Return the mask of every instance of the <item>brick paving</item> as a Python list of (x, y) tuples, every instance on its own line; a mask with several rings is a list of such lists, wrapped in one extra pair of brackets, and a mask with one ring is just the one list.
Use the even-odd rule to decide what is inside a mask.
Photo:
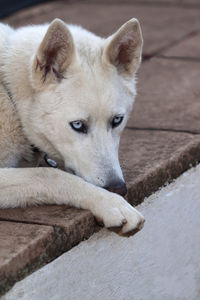
[[(128, 201), (133, 204), (137, 204), (168, 181), (172, 180), (177, 177), (183, 172), (200, 161), (200, 89), (199, 85), (200, 71), (200, 6), (198, 0), (169, 1), (165, 0), (123, 1), (96, 1), (57, 1), (35, 6), (16, 13), (12, 15), (3, 21), (15, 26), (51, 21), (54, 17), (59, 17), (69, 23), (77, 23), (103, 36), (113, 33), (122, 23), (132, 17), (136, 17), (141, 21), (144, 37), (144, 62), (138, 75), (139, 79), (137, 100), (127, 128), (122, 137), (120, 149), (120, 157), (128, 187)], [(31, 208), (0, 210), (0, 294), (2, 294), (16, 282), (25, 276), (90, 236), (97, 228), (94, 218), (90, 212), (62, 206), (44, 206)]]

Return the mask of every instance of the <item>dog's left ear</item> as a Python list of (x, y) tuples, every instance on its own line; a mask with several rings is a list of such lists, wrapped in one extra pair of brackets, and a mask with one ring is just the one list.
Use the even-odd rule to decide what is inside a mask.
[(108, 62), (115, 66), (120, 74), (128, 76), (133, 76), (137, 70), (139, 66), (141, 61), (142, 49), (143, 42), (141, 29), (138, 20), (133, 18), (127, 22), (114, 34), (107, 39), (103, 54), (103, 59)]
[(65, 23), (59, 19), (55, 19), (49, 26), (47, 31), (41, 43), (33, 60), (32, 67), (32, 83), (35, 88), (41, 88), (50, 83), (55, 82), (62, 79), (67, 69), (75, 57), (75, 49), (73, 40), (72, 36)]

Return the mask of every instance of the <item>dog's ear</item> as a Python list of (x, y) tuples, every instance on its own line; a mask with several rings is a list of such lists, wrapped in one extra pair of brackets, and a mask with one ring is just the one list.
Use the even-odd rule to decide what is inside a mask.
[(132, 76), (137, 70), (139, 66), (141, 61), (142, 49), (143, 42), (141, 29), (138, 20), (133, 18), (127, 22), (114, 34), (107, 39), (103, 54), (103, 59), (115, 66), (120, 74), (125, 75)]
[(32, 80), (34, 87), (40, 87), (45, 84), (56, 80), (60, 80), (63, 78), (67, 68), (72, 61), (75, 55), (75, 51), (73, 39), (71, 34), (67, 28), (65, 23), (59, 19), (55, 19), (50, 25), (41, 43), (33, 60), (32, 69)]

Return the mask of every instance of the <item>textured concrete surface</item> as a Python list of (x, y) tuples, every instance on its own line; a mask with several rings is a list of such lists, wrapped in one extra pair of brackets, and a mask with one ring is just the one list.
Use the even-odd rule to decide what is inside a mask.
[(156, 58), (153, 59), (144, 63), (139, 71), (138, 94), (131, 117), (127, 126), (134, 127), (147, 128), (168, 129), (172, 130), (189, 131), (199, 133), (200, 131), (200, 86), (199, 82), (200, 74), (200, 62), (193, 61), (175, 60)]
[(70, 249), (81, 241), (87, 238), (93, 233), (96, 228), (94, 218), (90, 212), (62, 206), (43, 206), (41, 207), (36, 207), (20, 209), (12, 209), (0, 210), (0, 295), (10, 288), (14, 283), (39, 267), (53, 259), (65, 251)]
[(144, 37), (144, 55), (147, 56), (154, 53), (158, 53), (175, 42), (181, 40), (190, 33), (199, 29), (200, 25), (199, 10), (195, 9), (188, 9), (172, 7), (133, 5), (134, 2), (116, 4), (115, 0), (109, 3), (108, 2), (105, 9), (105, 3), (98, 2), (92, 3), (87, 3), (87, 1), (78, 1), (74, 2), (62, 1), (54, 1), (56, 2), (42, 4), (33, 8), (29, 8), (19, 12), (3, 20), (14, 26), (20, 26), (28, 24), (35, 24), (52, 21), (56, 17), (60, 18), (69, 23), (81, 24), (84, 27), (100, 35), (105, 36), (111, 34), (115, 31), (125, 22), (131, 18), (135, 17), (140, 20)]
[(123, 300), (136, 300), (140, 299), (149, 300), (196, 300), (200, 298), (200, 263), (199, 256), (200, 234), (200, 220), (199, 216), (200, 206), (200, 187), (199, 183), (200, 165), (184, 174), (174, 182), (147, 199), (139, 208), (146, 217), (146, 222), (143, 230), (135, 236), (128, 238), (122, 238), (104, 230), (94, 235), (87, 241), (83, 242), (51, 263), (15, 285), (13, 289), (4, 296), (1, 300), (11, 300), (15, 299), (26, 300), (73, 300), (85, 299), (90, 300), (112, 300), (116, 299)]
[(28, 224), (5, 222), (0, 221), (0, 295), (4, 292), (18, 280), (24, 276), (22, 275), (26, 275), (37, 266), (42, 264), (47, 261), (46, 256), (48, 256), (48, 253), (55, 238), (53, 228), (49, 226), (40, 226), (36, 225)]
[[(83, 238), (88, 234), (92, 232), (88, 229), (95, 226), (94, 218), (90, 212), (90, 211), (73, 208), (69, 208), (65, 206), (51, 205), (47, 205), (45, 206), (30, 207), (24, 208), (8, 209), (4, 209), (0, 210), (0, 220), (5, 220), (22, 222), (26, 222), (34, 224), (47, 225), (56, 227), (61, 228), (66, 235), (71, 236), (76, 235), (73, 240), (76, 240), (82, 237)], [(88, 233), (85, 231), (88, 230)]]

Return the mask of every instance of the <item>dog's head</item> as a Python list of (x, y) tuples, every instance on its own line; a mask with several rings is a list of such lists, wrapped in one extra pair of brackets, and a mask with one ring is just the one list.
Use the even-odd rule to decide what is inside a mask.
[(50, 25), (45, 36), (32, 60), (31, 81), (34, 91), (31, 112), (32, 116), (30, 120), (32, 129), (32, 135), (36, 145), (48, 154), (62, 159), (67, 170), (98, 186), (104, 187), (111, 191), (124, 195), (126, 190), (118, 158), (118, 151), (120, 135), (125, 126), (133, 104), (136, 92), (135, 87), (135, 74), (141, 62), (142, 36), (139, 23), (136, 19), (132, 19), (126, 23), (114, 34), (106, 39), (100, 38), (85, 30), (75, 26), (68, 26), (60, 20), (56, 19)]

